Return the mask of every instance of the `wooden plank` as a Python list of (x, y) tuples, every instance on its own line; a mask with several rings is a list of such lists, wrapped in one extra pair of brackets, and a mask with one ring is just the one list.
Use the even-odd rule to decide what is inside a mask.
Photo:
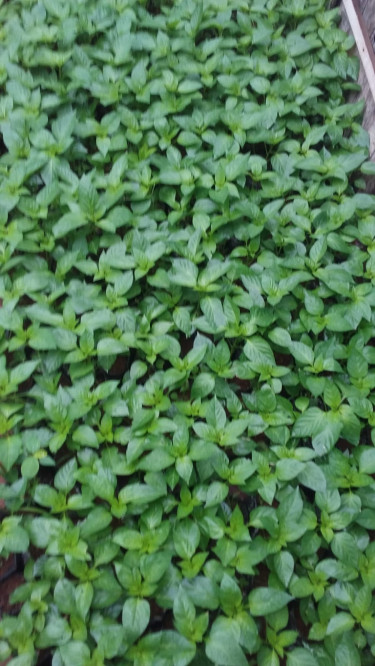
[(371, 40), (373, 49), (374, 51), (374, 43), (372, 38), (375, 31), (375, 4), (374, 0), (368, 0), (366, 4), (362, 9), (363, 18), (367, 28), (367, 30)]
[(366, 75), (371, 92), (375, 104), (375, 56), (362, 15), (357, 6), (353, 0), (343, 0), (343, 4), (357, 45), (358, 50)]
[[(358, 83), (361, 88), (361, 93), (352, 93), (348, 100), (354, 102), (360, 99), (364, 99), (365, 103), (365, 108), (362, 123), (363, 126), (369, 134), (370, 144), (369, 150), (371, 159), (375, 162), (375, 102), (369, 86), (366, 74), (361, 59), (359, 59), (360, 68), (359, 69)], [(340, 6), (341, 16), (341, 28), (349, 34), (353, 34), (351, 28), (346, 12), (345, 8), (342, 3)], [(371, 189), (373, 191), (375, 179), (371, 177)], [(369, 0), (369, 1), (372, 6), (375, 0)]]
[[(359, 0), (359, 6), (360, 10), (362, 13), (363, 15), (369, 3), (369, 0)], [(372, 1), (374, 0), (370, 0)]]

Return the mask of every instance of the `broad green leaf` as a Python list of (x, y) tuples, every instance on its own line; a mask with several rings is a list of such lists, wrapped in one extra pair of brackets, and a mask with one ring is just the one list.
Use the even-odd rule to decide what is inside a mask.
[(197, 549), (200, 539), (200, 532), (198, 527), (195, 523), (188, 519), (185, 520), (178, 523), (174, 531), (173, 540), (174, 538), (174, 544), (177, 554), (184, 559), (191, 559)]
[(290, 581), (294, 568), (294, 561), (293, 556), (288, 551), (282, 551), (274, 556), (274, 563), (276, 572), (281, 582), (287, 587)]
[(6, 471), (9, 471), (18, 458), (21, 452), (22, 448), (22, 441), (20, 435), (5, 435), (0, 438), (0, 461)]
[(213, 624), (205, 646), (206, 654), (212, 662), (221, 666), (246, 666), (247, 660), (243, 651), (239, 645), (240, 633), (240, 627), (233, 624), (229, 625), (224, 618), (218, 618)]
[(317, 78), (322, 79), (329, 79), (336, 78), (337, 75), (335, 71), (330, 66), (323, 63), (319, 63), (313, 66), (312, 72)]
[(136, 483), (128, 485), (119, 492), (119, 499), (125, 504), (129, 504), (127, 503), (142, 505), (152, 502), (166, 494), (166, 489), (153, 487), (146, 484)]
[(217, 398), (215, 397), (210, 403), (206, 413), (206, 419), (208, 424), (217, 430), (222, 430), (225, 428), (226, 420), (225, 410)]
[(75, 614), (76, 610), (76, 606), (75, 589), (73, 584), (69, 579), (64, 578), (57, 582), (54, 591), (54, 600), (58, 608), (61, 613), (71, 615)]
[(375, 449), (371, 449), (367, 448), (360, 453), (359, 458), (359, 471), (368, 474), (375, 474)]
[(173, 265), (172, 270), (170, 274), (171, 279), (174, 284), (193, 288), (196, 286), (198, 277), (198, 268), (190, 260), (184, 259), (177, 259), (173, 261)]
[(35, 457), (29, 456), (22, 461), (21, 470), (22, 477), (29, 479), (34, 478), (37, 474), (39, 470), (39, 462)]
[(275, 612), (286, 606), (292, 599), (292, 596), (281, 590), (274, 588), (259, 587), (251, 591), (249, 595), (249, 605), (251, 614), (255, 616), (267, 615)]
[(335, 661), (342, 666), (361, 666), (361, 655), (355, 644), (353, 632), (347, 632), (346, 634), (340, 635), (339, 641), (337, 645), (335, 651)]
[(287, 666), (318, 666), (319, 662), (314, 655), (309, 649), (297, 647), (290, 652), (288, 652), (287, 659)]
[(61, 238), (65, 236), (69, 233), (85, 225), (87, 222), (86, 218), (80, 213), (67, 213), (61, 217), (58, 222), (54, 225), (53, 230), (54, 236), (57, 238)]
[(131, 644), (144, 632), (148, 625), (150, 620), (150, 607), (148, 601), (143, 599), (129, 598), (126, 601), (123, 607), (122, 616), (122, 623), (124, 628), (126, 644)]
[(36, 368), (39, 364), (39, 361), (27, 361), (15, 367), (10, 373), (10, 383), (13, 384), (18, 385), (22, 383), (31, 376)]
[(0, 549), (1, 553), (5, 552), (5, 556), (11, 553), (23, 553), (27, 551), (29, 544), (29, 538), (25, 529), (19, 524), (20, 520), (17, 518), (9, 517), (3, 519), (0, 529)]
[(71, 633), (68, 622), (63, 618), (56, 616), (50, 618), (46, 625), (39, 635), (36, 641), (37, 647), (41, 649), (58, 646), (62, 646), (70, 641)]
[(299, 472), (298, 477), (299, 482), (303, 485), (317, 492), (324, 492), (326, 488), (326, 479), (324, 474), (321, 468), (317, 464), (312, 461), (308, 461), (304, 464), (304, 468)]
[(75, 598), (77, 611), (79, 616), (85, 621), (88, 615), (91, 605), (93, 598), (94, 592), (92, 584), (89, 582), (84, 582), (77, 586), (75, 590)]
[[(194, 644), (176, 632), (167, 630), (147, 635), (140, 640), (137, 645), (136, 650), (140, 650), (141, 655), (150, 663), (150, 659), (156, 664), (155, 658), (160, 660), (160, 666), (163, 663), (173, 663), (173, 666), (187, 666), (192, 660), (195, 654), (196, 648)], [(131, 657), (133, 651), (131, 649), (129, 653)]]
[(348, 613), (342, 612), (338, 612), (329, 622), (327, 628), (327, 635), (338, 634), (342, 634), (347, 632), (353, 627), (355, 622), (353, 617)]
[(90, 651), (86, 643), (82, 641), (71, 641), (66, 644), (60, 647), (59, 652), (61, 656), (64, 666), (71, 666), (73, 663), (77, 666), (85, 666), (90, 656)]
[(73, 458), (60, 468), (55, 477), (54, 482), (55, 487), (59, 490), (65, 492), (69, 492), (74, 486), (76, 481), (75, 477), (75, 473), (77, 469), (77, 461)]

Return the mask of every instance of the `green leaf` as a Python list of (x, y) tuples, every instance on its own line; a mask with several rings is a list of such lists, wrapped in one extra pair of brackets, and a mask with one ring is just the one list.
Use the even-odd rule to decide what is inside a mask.
[(335, 661), (342, 666), (361, 666), (361, 658), (359, 650), (357, 649), (355, 645), (353, 632), (348, 632), (348, 633), (341, 635), (338, 643), (335, 650)]
[(37, 459), (31, 456), (29, 456), (23, 461), (21, 467), (21, 471), (22, 477), (29, 479), (34, 478), (37, 474), (39, 470), (39, 463)]
[(294, 561), (293, 556), (288, 551), (282, 551), (274, 556), (274, 560), (275, 570), (280, 580), (286, 588), (288, 586), (294, 569)]
[(25, 653), (18, 656), (14, 658), (9, 661), (7, 661), (7, 666), (32, 666), (33, 662), (33, 655), (29, 653)]
[(190, 560), (193, 556), (199, 544), (200, 538), (200, 532), (198, 527), (195, 523), (188, 519), (186, 519), (178, 523), (173, 534), (174, 545), (177, 553), (181, 558)]
[(173, 262), (172, 270), (170, 273), (170, 278), (173, 284), (194, 288), (196, 286), (198, 277), (198, 268), (190, 260), (184, 259), (175, 259)]
[(370, 449), (368, 448), (360, 452), (359, 459), (359, 471), (368, 474), (375, 474), (375, 449)]
[(64, 666), (70, 666), (73, 664), (76, 666), (85, 666), (90, 657), (90, 651), (86, 643), (82, 641), (69, 641), (68, 643), (60, 647), (59, 652), (61, 656)]
[(39, 365), (39, 361), (27, 361), (23, 363), (16, 366), (10, 373), (10, 383), (13, 384), (18, 385), (22, 383), (31, 376), (35, 369)]
[(199, 286), (203, 288), (207, 287), (211, 284), (215, 282), (223, 275), (227, 272), (230, 266), (229, 262), (223, 262), (216, 260), (211, 260), (207, 265), (205, 269), (200, 273), (199, 278)]
[(205, 576), (198, 576), (193, 579), (185, 579), (182, 584), (184, 589), (195, 606), (198, 606), (205, 609), (216, 610), (219, 605), (219, 589), (215, 582)]
[(55, 476), (54, 483), (55, 487), (59, 490), (68, 493), (74, 486), (76, 481), (75, 477), (75, 473), (77, 469), (77, 463), (74, 457), (61, 467)]
[(301, 414), (296, 421), (293, 428), (293, 436), (300, 437), (311, 437), (317, 434), (324, 429), (326, 421), (324, 413), (319, 408), (311, 407)]
[(330, 66), (323, 63), (318, 63), (313, 66), (312, 72), (317, 78), (325, 80), (326, 79), (333, 79), (337, 77), (337, 73)]
[(317, 464), (312, 461), (309, 461), (304, 464), (304, 468), (298, 475), (298, 479), (301, 484), (317, 492), (324, 492), (326, 488), (326, 479), (324, 474), (321, 468)]
[(206, 413), (206, 419), (208, 424), (217, 430), (221, 430), (225, 428), (226, 420), (226, 416), (224, 408), (215, 396), (210, 403)]
[(5, 551), (6, 557), (8, 553), (22, 553), (27, 551), (29, 544), (29, 538), (25, 529), (20, 524), (19, 526), (20, 519), (15, 517), (9, 517), (3, 519), (0, 529), (0, 552)]
[(305, 465), (306, 464), (291, 458), (286, 458), (281, 460), (277, 461), (276, 466), (276, 471), (278, 479), (282, 481), (287, 481), (299, 476), (304, 469)]
[(306, 648), (294, 648), (293, 651), (288, 653), (287, 658), (287, 666), (319, 666), (319, 662), (312, 652)]
[(275, 612), (286, 606), (291, 601), (293, 597), (281, 590), (274, 588), (259, 587), (251, 591), (249, 595), (249, 601), (250, 611), (252, 615), (257, 616), (267, 615)]
[(368, 371), (368, 364), (365, 359), (363, 355), (358, 350), (353, 350), (350, 354), (348, 359), (347, 366), (348, 371), (351, 377), (358, 379), (365, 377)]
[(275, 362), (273, 353), (270, 346), (265, 340), (258, 336), (254, 336), (249, 340), (247, 341), (244, 348), (244, 352), (247, 358), (252, 362), (258, 364), (274, 365)]
[(332, 551), (338, 559), (349, 565), (357, 566), (359, 554), (359, 550), (357, 545), (353, 537), (349, 533), (341, 532), (337, 534), (336, 533), (331, 543), (331, 547)]
[(272, 342), (273, 342), (281, 347), (289, 348), (291, 341), (291, 337), (288, 331), (282, 328), (276, 327), (270, 331), (269, 336)]
[(227, 319), (224, 313), (220, 299), (209, 297), (211, 298), (206, 298), (201, 301), (201, 308), (209, 325), (209, 327), (205, 328), (200, 319), (194, 321), (197, 328), (201, 330), (205, 330), (211, 333), (210, 329), (217, 331), (224, 329), (227, 323)]
[(150, 607), (148, 601), (144, 599), (128, 598), (123, 606), (122, 617), (122, 622), (124, 629), (126, 644), (132, 644), (146, 629), (150, 620)]
[(212, 506), (217, 506), (223, 502), (227, 496), (229, 491), (227, 484), (222, 483), (218, 482), (214, 482), (209, 486), (206, 497), (205, 508), (214, 507)]
[(94, 592), (92, 584), (89, 582), (84, 582), (77, 586), (75, 590), (75, 595), (76, 607), (79, 615), (84, 622), (88, 615), (91, 605), (93, 598)]
[(240, 631), (240, 627), (226, 622), (224, 618), (218, 618), (213, 623), (205, 648), (207, 657), (214, 663), (220, 666), (246, 666), (247, 660), (242, 649), (239, 647)]
[(200, 373), (195, 379), (192, 385), (191, 392), (192, 399), (203, 398), (210, 394), (214, 390), (215, 384), (215, 380), (212, 374), (206, 373)]
[(54, 600), (58, 608), (61, 613), (66, 614), (72, 615), (76, 613), (76, 608), (75, 589), (73, 584), (69, 579), (64, 578), (57, 581), (54, 592)]
[(159, 449), (161, 450), (156, 449), (149, 454), (143, 457), (141, 461), (138, 465), (138, 468), (147, 471), (160, 471), (167, 468), (174, 463), (174, 458), (167, 450)]
[(229, 615), (233, 615), (235, 610), (241, 606), (242, 602), (242, 596), (241, 591), (236, 582), (230, 577), (226, 574), (224, 574), (220, 587), (220, 599), (221, 605), (224, 611)]
[(104, 356), (108, 355), (109, 356), (121, 354), (128, 352), (128, 346), (120, 340), (109, 338), (104, 338), (99, 341), (97, 347), (97, 352), (98, 356)]
[(258, 76), (256, 76), (251, 79), (250, 84), (253, 90), (259, 94), (265, 94), (269, 91), (270, 87), (270, 82), (266, 78)]
[(339, 635), (345, 633), (351, 629), (354, 625), (355, 621), (353, 617), (348, 613), (342, 612), (338, 612), (335, 616), (331, 618), (328, 624), (326, 632), (327, 636), (334, 634)]
[(72, 231), (76, 230), (81, 227), (85, 225), (87, 222), (86, 218), (80, 213), (67, 213), (60, 218), (58, 222), (54, 225), (53, 229), (53, 233), (56, 238), (61, 238), (65, 236)]
[[(143, 659), (150, 663), (154, 660), (155, 666), (167, 663), (173, 664), (173, 666), (187, 666), (192, 660), (195, 654), (196, 648), (194, 644), (176, 632), (172, 631), (162, 631), (156, 633), (148, 634), (139, 641), (135, 649), (140, 651)], [(128, 653), (131, 657), (132, 650)], [(155, 661), (155, 658), (161, 661)]]
[(68, 622), (63, 618), (56, 616), (55, 617), (51, 616), (46, 625), (39, 635), (36, 641), (37, 648), (44, 649), (51, 647), (61, 646), (67, 643), (71, 636), (71, 631)]
[(0, 461), (6, 471), (10, 470), (18, 458), (21, 452), (22, 448), (22, 441), (20, 435), (5, 435), (0, 438)]
[(152, 502), (166, 494), (166, 488), (155, 488), (146, 484), (135, 483), (128, 485), (119, 492), (119, 499), (125, 504), (130, 504), (143, 505)]
[(312, 349), (305, 344), (301, 342), (292, 342), (289, 346), (291, 352), (297, 361), (305, 365), (312, 365), (314, 361), (314, 353)]

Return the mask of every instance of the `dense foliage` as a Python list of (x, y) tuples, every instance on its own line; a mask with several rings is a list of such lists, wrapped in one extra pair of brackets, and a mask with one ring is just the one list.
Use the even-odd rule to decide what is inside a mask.
[(22, 610), (0, 622), (0, 660), (12, 655), (11, 666), (32, 666), (41, 650), (52, 650), (54, 666), (186, 666), (246, 666), (356, 666), (375, 662), (375, 486), (374, 349), (375, 198), (364, 193), (361, 172), (370, 173), (367, 136), (360, 124), (362, 105), (348, 103), (344, 92), (356, 88), (358, 61), (348, 53), (354, 41), (337, 27), (339, 15), (322, 0), (183, 0), (158, 2), (131, 0), (11, 0), (0, 7), (1, 38), (0, 277), (0, 429), (0, 461), (7, 484), (0, 489), (7, 507), (0, 531), (1, 554), (29, 552), (24, 583), (12, 596)]

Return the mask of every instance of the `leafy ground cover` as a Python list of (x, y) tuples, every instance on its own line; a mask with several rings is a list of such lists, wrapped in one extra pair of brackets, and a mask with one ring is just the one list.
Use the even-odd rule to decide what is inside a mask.
[(0, 461), (7, 484), (0, 487), (8, 511), (0, 529), (1, 554), (28, 552), (24, 583), (12, 594), (21, 611), (0, 621), (0, 657), (14, 666), (33, 666), (38, 654), (53, 653), (52, 666), (207, 666), (279, 666), (355, 666), (374, 663), (375, 651), (375, 472), (374, 365), (375, 198), (363, 192), (363, 174), (374, 172), (368, 156), (368, 137), (360, 125), (362, 105), (347, 103), (346, 92), (356, 88), (358, 61), (349, 53), (354, 41), (338, 28), (339, 15), (322, 0), (186, 0), (155, 2), (128, 0), (13, 0), (0, 6), (1, 39), (0, 276)]

